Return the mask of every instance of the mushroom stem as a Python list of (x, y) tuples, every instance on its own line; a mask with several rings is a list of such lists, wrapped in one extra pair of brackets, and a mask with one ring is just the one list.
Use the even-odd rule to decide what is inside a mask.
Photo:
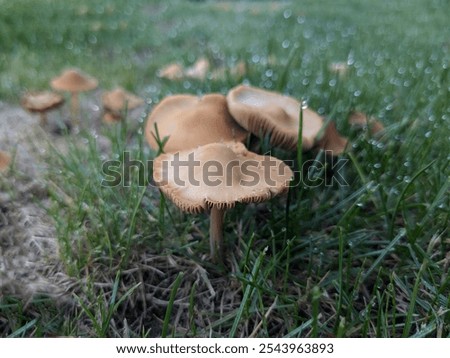
[(210, 253), (212, 261), (216, 263), (223, 262), (224, 256), (223, 233), (223, 225), (225, 210), (212, 206), (210, 213)]
[(71, 118), (74, 124), (79, 124), (79, 101), (78, 92), (72, 92), (71, 95)]
[(47, 123), (47, 116), (46, 112), (40, 112), (40, 122), (41, 126), (45, 126)]

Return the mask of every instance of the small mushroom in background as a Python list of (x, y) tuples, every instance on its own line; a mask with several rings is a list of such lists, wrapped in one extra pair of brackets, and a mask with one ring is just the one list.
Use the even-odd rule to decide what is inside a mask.
[(122, 115), (120, 114), (115, 113), (107, 111), (106, 110), (103, 114), (102, 118), (103, 122), (108, 123), (116, 123), (122, 120)]
[[(181, 151), (177, 153), (162, 154), (154, 160), (153, 171), (155, 183), (166, 196), (177, 206), (182, 210), (189, 213), (197, 213), (210, 210), (210, 249), (211, 257), (214, 262), (224, 262), (223, 225), (225, 211), (233, 207), (238, 203), (256, 203), (268, 200), (287, 191), (293, 175), (292, 170), (282, 161), (273, 157), (258, 155), (248, 151), (242, 143), (231, 142), (229, 143), (212, 143), (193, 149)], [(177, 165), (173, 163), (183, 163), (183, 165)]]
[(330, 72), (335, 73), (342, 77), (346, 75), (348, 71), (349, 67), (348, 67), (347, 63), (343, 62), (333, 62), (328, 67)]
[(98, 81), (94, 78), (84, 73), (78, 69), (69, 69), (62, 72), (61, 75), (55, 78), (50, 82), (51, 86), (54, 90), (70, 92), (71, 96), (71, 108), (72, 120), (76, 121), (79, 116), (79, 93), (95, 89), (98, 85)]
[(52, 109), (60, 107), (64, 102), (64, 98), (60, 95), (56, 93), (48, 91), (44, 91), (40, 92), (31, 92), (27, 93), (22, 97), (21, 102), (22, 107), (32, 113), (39, 113), (40, 117), (40, 124), (43, 125), (47, 124), (47, 112)]
[(336, 127), (335, 122), (330, 122), (325, 128), (322, 137), (318, 140), (316, 144), (316, 148), (324, 150), (326, 154), (330, 154), (333, 156), (338, 156), (344, 153), (346, 149), (349, 142), (347, 138), (342, 136), (338, 131)]
[(224, 66), (216, 69), (211, 73), (210, 78), (214, 80), (222, 80), (226, 79), (228, 75), (232, 77), (241, 77), (245, 75), (247, 71), (247, 67), (245, 62), (243, 61), (239, 61), (236, 65), (230, 68), (229, 69)]
[[(243, 142), (247, 137), (248, 133), (240, 126), (235, 121), (228, 111), (225, 95), (217, 94), (208, 94), (200, 97), (193, 95), (174, 95), (164, 98), (152, 111), (149, 115), (147, 121), (145, 131), (146, 138), (151, 148), (155, 150), (159, 149), (158, 143), (156, 139), (159, 135), (159, 139), (163, 140), (166, 136), (168, 139), (164, 146), (164, 152), (175, 152), (180, 150), (191, 149), (203, 145), (216, 142), (236, 141)], [(158, 134), (156, 132), (155, 125), (157, 126)]]
[(384, 127), (380, 121), (374, 118), (370, 118), (365, 114), (361, 112), (355, 112), (351, 113), (348, 120), (349, 124), (355, 127), (360, 128), (369, 128), (372, 135), (374, 135), (383, 130), (384, 130)]
[[(228, 107), (231, 114), (240, 125), (247, 130), (257, 136), (270, 135), (271, 144), (289, 150), (296, 150), (298, 141), (299, 121), (301, 103), (294, 98), (274, 92), (261, 89), (249, 86), (239, 85), (228, 92), (227, 99)], [(311, 109), (307, 108), (303, 110), (303, 120), (302, 143), (303, 150), (309, 150), (314, 146), (316, 137), (320, 130), (324, 122), (322, 117)]]
[(185, 77), (193, 79), (202, 80), (206, 78), (210, 65), (208, 59), (201, 57), (191, 66), (187, 68), (184, 72)]
[(11, 162), (11, 157), (8, 153), (4, 151), (0, 151), (0, 172), (6, 171), (8, 168)]
[(172, 80), (178, 80), (183, 78), (184, 72), (183, 68), (180, 64), (176, 63), (172, 63), (158, 70), (157, 73), (158, 77), (167, 79)]
[(118, 87), (110, 92), (105, 92), (102, 96), (102, 102), (105, 113), (103, 117), (104, 121), (110, 123), (119, 121), (123, 119), (123, 112), (126, 110), (131, 110), (140, 106), (144, 104), (144, 100), (141, 98), (131, 93), (126, 91), (122, 87)]

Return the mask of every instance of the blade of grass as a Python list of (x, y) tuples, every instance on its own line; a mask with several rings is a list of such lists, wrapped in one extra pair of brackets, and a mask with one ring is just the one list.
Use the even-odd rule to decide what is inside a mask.
[(428, 265), (428, 261), (429, 260), (425, 259), (422, 264), (417, 275), (416, 279), (410, 299), (410, 301), (406, 317), (404, 329), (402, 335), (403, 338), (409, 337), (412, 324), (412, 320), (414, 312), (416, 302), (423, 273), (426, 269)]
[(184, 274), (183, 272), (180, 272), (177, 276), (174, 282), (170, 295), (168, 304), (166, 310), (163, 323), (161, 335), (162, 338), (166, 338), (167, 336), (170, 320), (174, 304), (175, 298), (182, 281)]
[[(247, 284), (246, 288), (245, 288), (243, 297), (239, 307), (231, 329), (229, 334), (229, 338), (234, 338), (236, 334), (237, 329), (249, 301), (253, 287), (251, 284)], [(251, 282), (254, 282), (258, 274), (263, 258), (265, 255), (265, 249), (258, 257), (253, 267), (251, 275)]]

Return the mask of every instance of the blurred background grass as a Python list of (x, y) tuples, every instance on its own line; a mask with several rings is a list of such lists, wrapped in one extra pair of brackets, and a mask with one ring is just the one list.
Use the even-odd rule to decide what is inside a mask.
[[(170, 323), (163, 308), (144, 310), (140, 299), (131, 295), (137, 282), (147, 286), (140, 294), (157, 293), (166, 298), (184, 270), (180, 294), (184, 298), (196, 295), (195, 272), (201, 264), (218, 293), (233, 287), (235, 300), (224, 310), (212, 312), (198, 300), (189, 301), (189, 310), (181, 315), (186, 319), (171, 328), (173, 335), (208, 335), (223, 336), (245, 334), (260, 319), (263, 324), (258, 336), (449, 336), (448, 222), (449, 218), (449, 46), (448, 0), (244, 1), (101, 1), (0, 0), (0, 99), (16, 103), (24, 91), (47, 89), (49, 80), (64, 68), (76, 66), (99, 79), (102, 90), (120, 85), (147, 98), (150, 106), (171, 93), (225, 92), (242, 82), (307, 99), (311, 108), (337, 121), (338, 128), (352, 138), (353, 150), (343, 174), (351, 186), (295, 190), (289, 207), (275, 200), (263, 208), (239, 206), (228, 215), (225, 235), (236, 259), (229, 275), (198, 259), (207, 249), (208, 216), (186, 216), (170, 205), (161, 211), (158, 191), (136, 187), (100, 188), (102, 156), (96, 149), (96, 133), (81, 132), (85, 146), (73, 146), (67, 155), (52, 153), (48, 177), (75, 201), (68, 207), (56, 194), (50, 213), (55, 220), (65, 271), (86, 283), (82, 307), (52, 319), (48, 313), (61, 309), (51, 301), (36, 300), (27, 312), (21, 302), (8, 302), (0, 308), (12, 323), (5, 334), (43, 336), (47, 335), (120, 336), (158, 335)], [(157, 78), (157, 70), (172, 61), (188, 66), (204, 55), (214, 67), (232, 67), (242, 59), (247, 65), (246, 75), (236, 78), (173, 81)], [(122, 158), (124, 150), (130, 150), (134, 159), (148, 160), (153, 157), (143, 140), (141, 130), (124, 126), (99, 130), (112, 142), (111, 158)], [(355, 109), (378, 117), (387, 128), (381, 138), (352, 134), (346, 123), (348, 113)], [(120, 296), (130, 295), (139, 302), (114, 308), (113, 319), (100, 328), (92, 323), (109, 317), (114, 289), (120, 282)], [(152, 265), (166, 274), (159, 283), (151, 280), (158, 275), (144, 271), (146, 281), (129, 269), (147, 257), (152, 259)], [(343, 78), (328, 68), (337, 61), (348, 65), (348, 72)], [(192, 317), (194, 311), (207, 326), (198, 325)], [(290, 157), (288, 153), (273, 151), (283, 159)], [(273, 303), (271, 319), (263, 319)], [(286, 213), (290, 214), (291, 225), (287, 228)]]

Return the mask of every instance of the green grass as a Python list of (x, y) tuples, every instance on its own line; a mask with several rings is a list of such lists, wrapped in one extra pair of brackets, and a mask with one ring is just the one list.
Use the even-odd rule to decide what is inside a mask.
[[(225, 238), (230, 258), (227, 271), (208, 262), (208, 216), (183, 214), (152, 187), (146, 189), (138, 185), (143, 178), (131, 170), (130, 186), (101, 187), (103, 160), (108, 159), (123, 160), (125, 150), (136, 160), (151, 160), (155, 154), (149, 150), (140, 128), (124, 125), (100, 130), (112, 143), (110, 158), (102, 158), (89, 128), (79, 134), (86, 144), (82, 147), (73, 144), (68, 156), (51, 149), (50, 158), (55, 165), (46, 176), (54, 202), (50, 212), (54, 218), (66, 273), (84, 283), (69, 311), (48, 298), (37, 298), (28, 305), (11, 296), (0, 300), (0, 336), (38, 336), (64, 335), (124, 337), (160, 336), (355, 337), (450, 337), (449, 220), (449, 135), (450, 131), (449, 76), (448, 1), (406, 0), (373, 2), (368, 0), (279, 2), (274, 10), (268, 1), (247, 2), (224, 11), (216, 7), (221, 2), (159, 1), (97, 1), (94, 7), (87, 1), (0, 1), (0, 99), (16, 102), (23, 90), (48, 88), (48, 80), (63, 68), (75, 65), (97, 76), (103, 89), (119, 84), (156, 102), (170, 93), (225, 92), (242, 81), (308, 100), (309, 107), (336, 121), (338, 128), (352, 139), (352, 150), (340, 160), (349, 159), (339, 172), (349, 186), (330, 184), (333, 162), (317, 154), (325, 169), (314, 172), (318, 179), (328, 180), (329, 185), (290, 188), (289, 198), (276, 198), (266, 205), (240, 205), (226, 214)], [(156, 70), (168, 62), (179, 61), (187, 66), (201, 56), (207, 56), (213, 64), (231, 66), (239, 60), (245, 60), (249, 69), (245, 77), (220, 80), (170, 82), (156, 77)], [(345, 121), (353, 109), (378, 117), (386, 127), (381, 136), (372, 137), (368, 131), (354, 132)], [(272, 153), (283, 160), (304, 161), (317, 157), (311, 153), (289, 153), (273, 148)], [(341, 78), (327, 69), (330, 63), (339, 61), (350, 63), (348, 75)]]

